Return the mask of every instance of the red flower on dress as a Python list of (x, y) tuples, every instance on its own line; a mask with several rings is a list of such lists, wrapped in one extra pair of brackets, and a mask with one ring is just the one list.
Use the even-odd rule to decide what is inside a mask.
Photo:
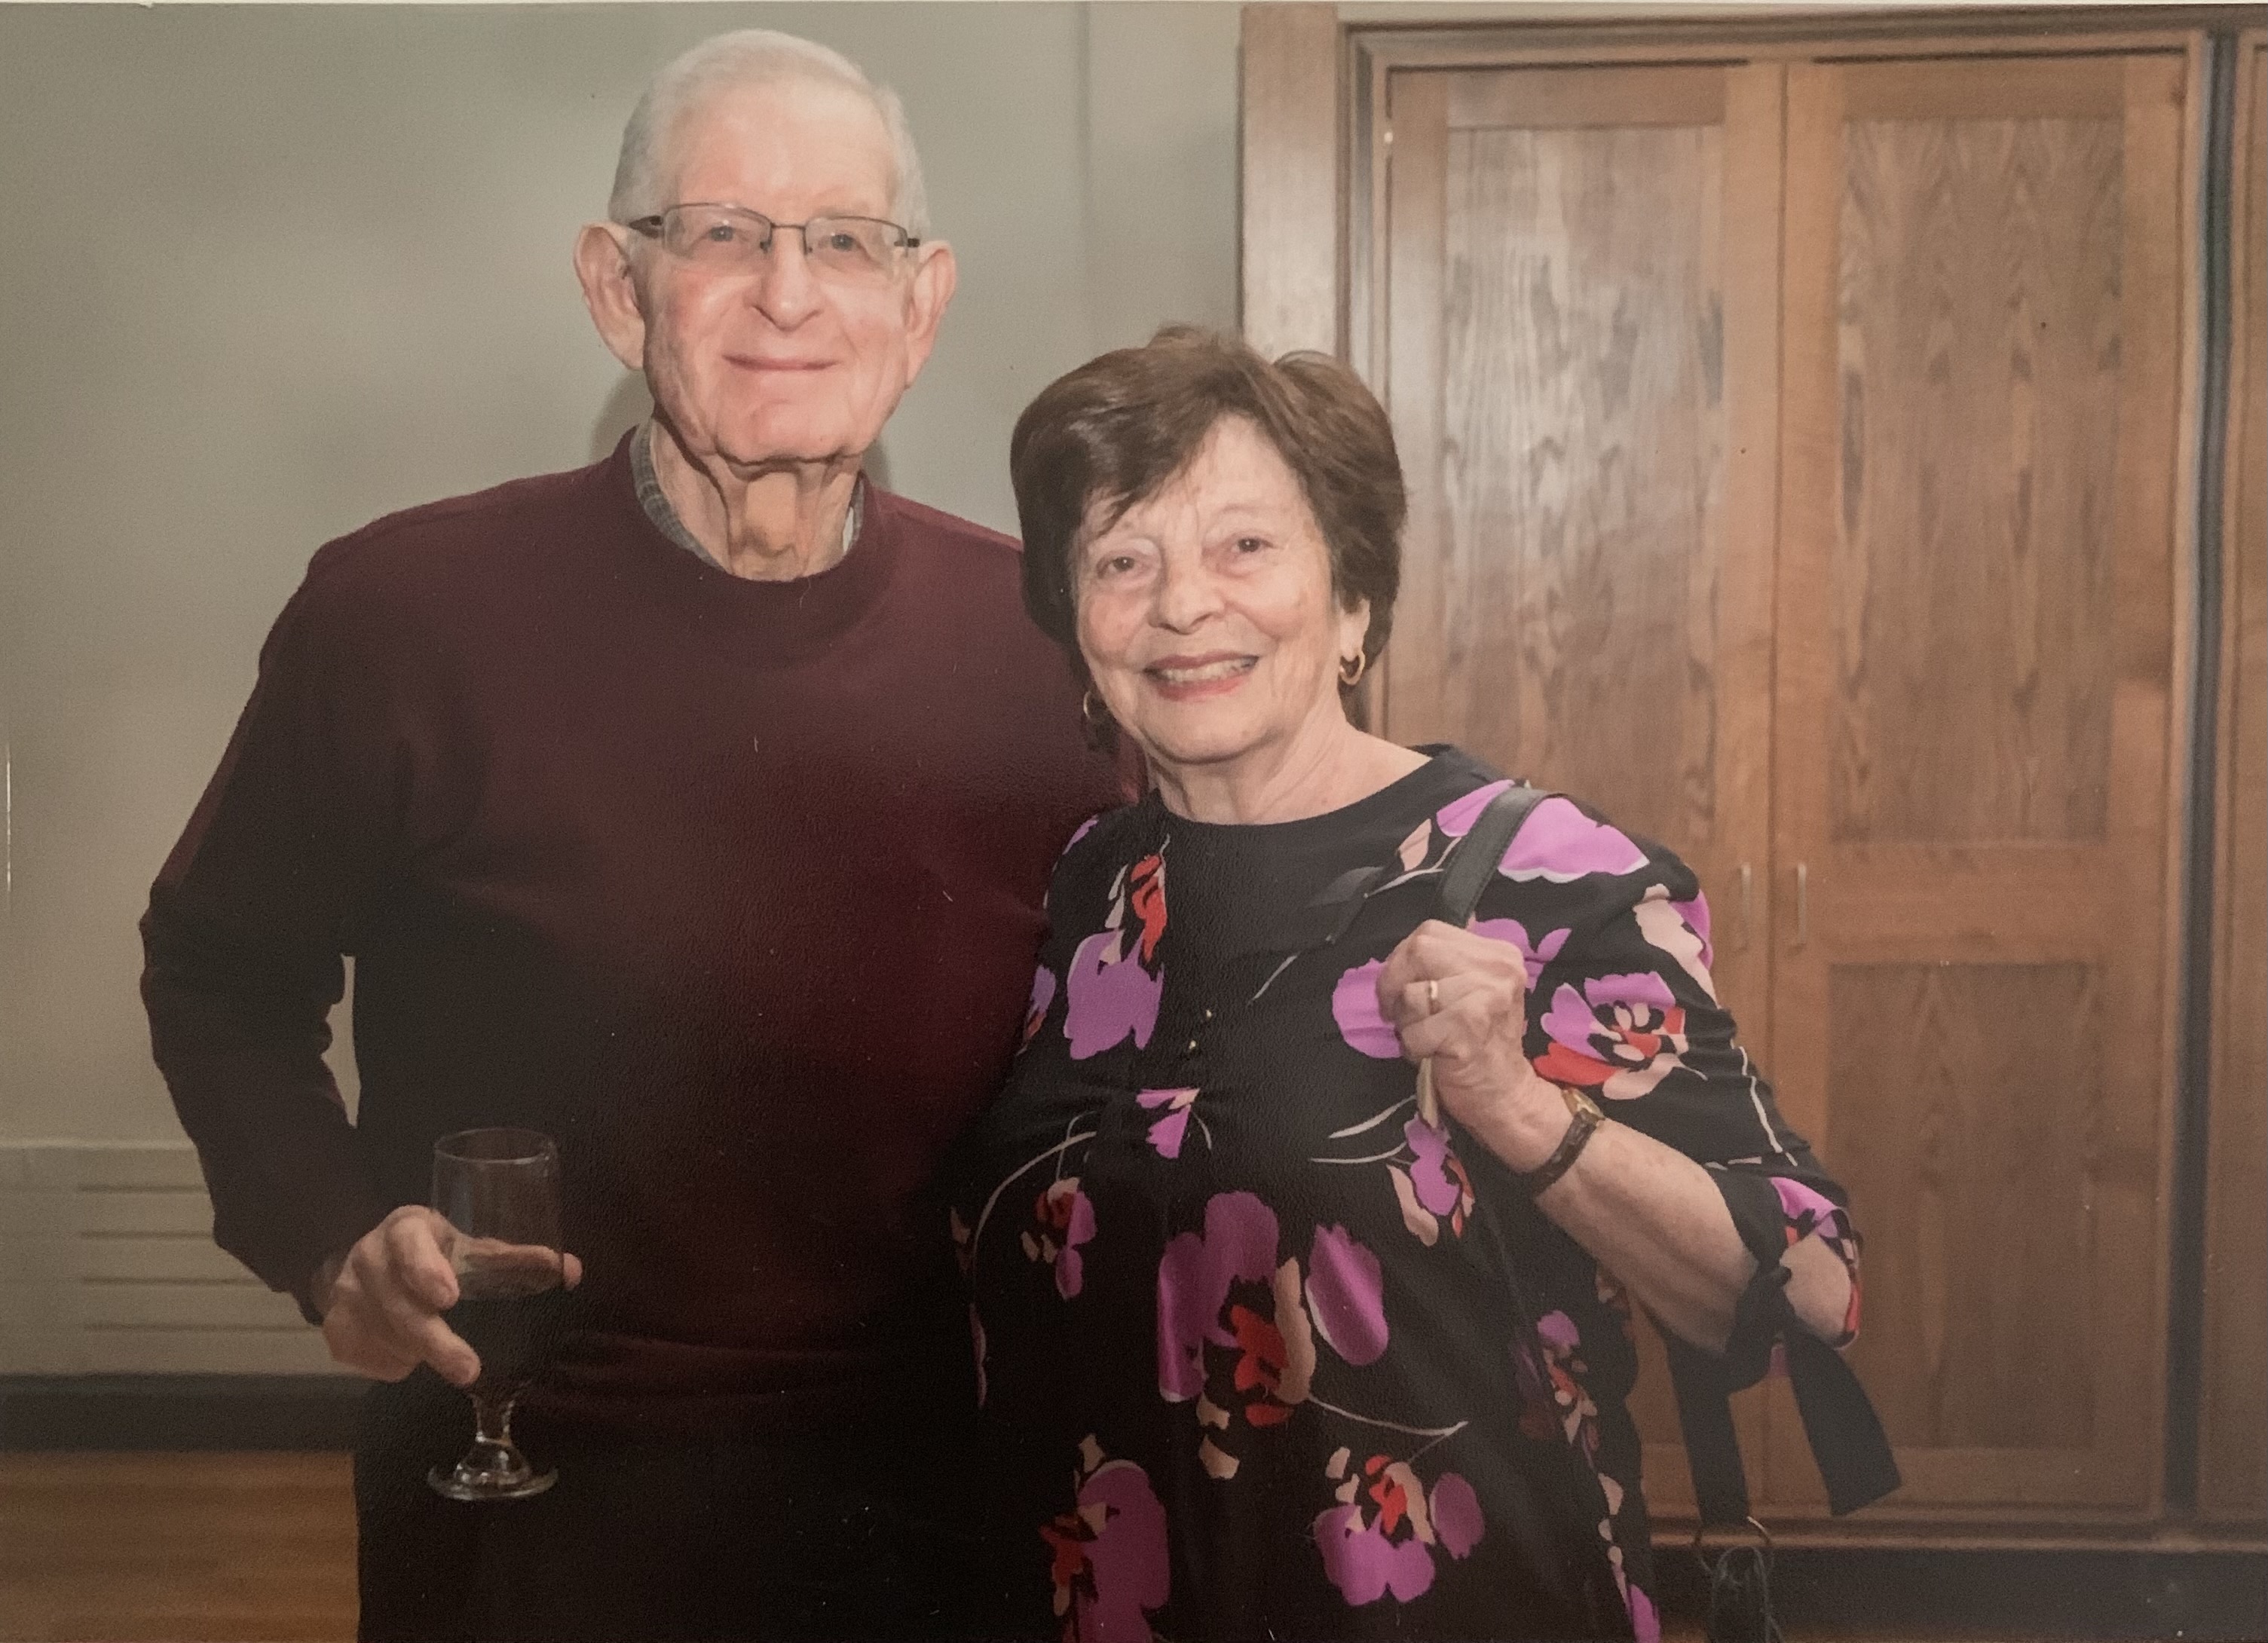
[(1145, 1612), (1161, 1607), (1169, 1596), (1170, 1573), (1166, 1514), (1142, 1469), (1130, 1461), (1107, 1459), (1092, 1434), (1081, 1442), (1076, 1506), (1038, 1529), (1049, 1558), (1055, 1613), (1064, 1619), (1064, 1643), (1145, 1643), (1153, 1635)]
[(1162, 854), (1152, 853), (1134, 864), (1129, 878), (1130, 909), (1141, 925), (1140, 956), (1145, 965), (1154, 962), (1156, 947), (1166, 926), (1165, 870)]
[(1080, 1247), (1093, 1239), (1097, 1227), (1092, 1203), (1080, 1189), (1079, 1178), (1067, 1175), (1051, 1182), (1035, 1199), (1033, 1214), (1038, 1231), (1027, 1230), (1021, 1236), (1020, 1244), (1028, 1260), (1049, 1262), (1053, 1271), (1058, 1293), (1065, 1300), (1077, 1297), (1083, 1285), (1083, 1256)]

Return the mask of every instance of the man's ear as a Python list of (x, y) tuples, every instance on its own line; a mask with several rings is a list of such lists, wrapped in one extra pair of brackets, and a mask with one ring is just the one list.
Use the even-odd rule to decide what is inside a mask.
[(909, 357), (908, 385), (917, 376), (932, 350), (939, 324), (957, 286), (957, 264), (950, 245), (941, 240), (928, 242), (918, 253), (922, 260), (915, 271), (907, 297), (908, 311), (907, 343)]
[(646, 328), (633, 280), (626, 229), (611, 223), (587, 223), (578, 232), (573, 253), (574, 268), (589, 312), (606, 346), (627, 369), (643, 372)]

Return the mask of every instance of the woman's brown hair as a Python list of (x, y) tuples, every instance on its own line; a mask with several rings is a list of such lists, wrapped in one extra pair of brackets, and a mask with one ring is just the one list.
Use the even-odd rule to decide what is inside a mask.
[(1223, 418), (1241, 416), (1256, 427), (1295, 475), (1328, 549), (1333, 588), (1344, 608), (1370, 602), (1363, 653), (1373, 662), (1389, 637), (1400, 571), (1400, 536), (1408, 506), (1390, 424), (1374, 396), (1345, 366), (1322, 353), (1293, 352), (1270, 364), (1243, 342), (1189, 326), (1160, 329), (1147, 344), (1106, 353), (1049, 384), (1022, 412), (1011, 439), (1011, 471), (1024, 542), (1022, 580), (1026, 607), (1037, 624), (1067, 651), (1080, 678), (1086, 677), (1076, 639), (1076, 561), (1089, 522), (1104, 530), (1133, 505), (1155, 494), (1188, 467)]

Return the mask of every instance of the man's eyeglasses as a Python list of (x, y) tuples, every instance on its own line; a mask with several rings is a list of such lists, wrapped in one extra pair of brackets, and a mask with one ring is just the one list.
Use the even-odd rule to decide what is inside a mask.
[(665, 247), (672, 254), (707, 268), (726, 272), (753, 269), (771, 252), (774, 234), (781, 229), (799, 233), (805, 256), (816, 275), (848, 280), (883, 278), (891, 272), (893, 252), (918, 247), (922, 242), (895, 223), (865, 217), (840, 216), (815, 217), (803, 224), (778, 223), (754, 211), (723, 204), (681, 203), (624, 225)]

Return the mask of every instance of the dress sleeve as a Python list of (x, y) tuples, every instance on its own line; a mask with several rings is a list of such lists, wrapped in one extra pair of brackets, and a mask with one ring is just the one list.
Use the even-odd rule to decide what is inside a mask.
[(386, 852), (383, 688), (356, 665), (355, 645), (326, 618), (315, 596), (320, 558), (263, 646), (257, 683), (215, 776), (155, 883), (142, 928), (146, 961), (142, 983), (155, 1058), (197, 1152), (214, 1206), (214, 1238), (273, 1288), (295, 1294), (312, 1320), (309, 1283), (320, 1263), (378, 1223), (385, 1212), (328, 1066), (328, 1012), (341, 997), (350, 927)]
[(1788, 1248), (1815, 1237), (1845, 1264), (1852, 1283), (1837, 1347), (1855, 1337), (1859, 1309), (1859, 1241), (1847, 1212), (1847, 1194), (1778, 1112), (1769, 1083), (1749, 1057), (1714, 989), (1708, 905), (1691, 871), (1670, 851), (1625, 835), (1566, 799), (1542, 804), (1507, 855), (1475, 928), (1489, 933), (1491, 911), (1521, 909), (1528, 918), (1495, 931), (1521, 944), (1529, 975), (1528, 1052), (1538, 1072), (1557, 1084), (1586, 1091), (1612, 1117), (1683, 1153), (1707, 1168), (1759, 1270), (1753, 1293), (1743, 1300), (1727, 1359), (1761, 1373), (1769, 1359), (1775, 1308), (1764, 1302), (1786, 1279), (1780, 1263)]

